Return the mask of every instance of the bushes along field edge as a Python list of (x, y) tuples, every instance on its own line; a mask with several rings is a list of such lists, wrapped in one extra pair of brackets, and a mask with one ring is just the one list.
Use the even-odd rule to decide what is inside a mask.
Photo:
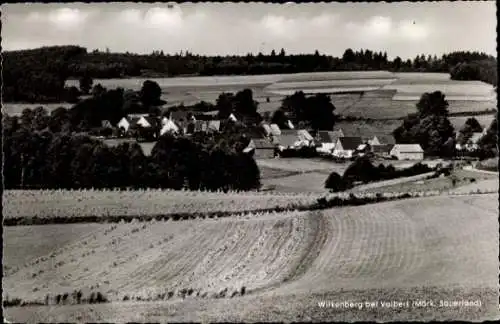
[(4, 226), (32, 225), (61, 224), (82, 223), (108, 223), (129, 222), (136, 220), (141, 222), (150, 221), (171, 220), (175, 221), (212, 218), (219, 218), (228, 217), (236, 215), (249, 215), (261, 213), (272, 212), (310, 211), (326, 209), (336, 207), (359, 206), (367, 204), (397, 200), (401, 199), (427, 197), (446, 195), (457, 195), (486, 194), (497, 193), (499, 190), (482, 190), (478, 189), (465, 193), (458, 192), (435, 191), (409, 192), (383, 193), (365, 193), (357, 194), (351, 193), (331, 194), (328, 196), (319, 198), (314, 202), (310, 204), (296, 205), (293, 204), (285, 207), (279, 206), (269, 208), (240, 211), (222, 211), (208, 212), (186, 213), (152, 214), (148, 215), (117, 215), (95, 216), (59, 217), (18, 217), (4, 218)]

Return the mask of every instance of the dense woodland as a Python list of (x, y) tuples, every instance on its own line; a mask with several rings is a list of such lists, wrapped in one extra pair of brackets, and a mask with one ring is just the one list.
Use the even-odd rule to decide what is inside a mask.
[(183, 136), (177, 137), (167, 134), (160, 137), (153, 148), (151, 156), (145, 156), (139, 144), (123, 143), (115, 147), (110, 147), (84, 133), (78, 133), (69, 119), (69, 113), (62, 108), (54, 111), (49, 115), (42, 107), (33, 111), (26, 109), (21, 116), (6, 116), (4, 120), (3, 155), (4, 186), (8, 189), (19, 188), (45, 188), (49, 189), (88, 188), (163, 188), (201, 190), (247, 190), (259, 188), (259, 170), (253, 158), (241, 152), (249, 140), (240, 134), (236, 128), (228, 128), (221, 134), (195, 134), (189, 137)]
[(64, 87), (65, 81), (70, 78), (91, 78), (96, 79), (138, 77), (168, 77), (188, 75), (246, 75), (330, 71), (352, 71), (385, 70), (407, 72), (439, 72), (450, 73), (452, 79), (463, 80), (481, 80), (491, 84), (497, 85), (497, 63), (494, 57), (479, 52), (454, 52), (441, 57), (420, 55), (412, 59), (404, 60), (398, 57), (391, 61), (387, 57), (387, 53), (366, 50), (354, 51), (348, 48), (340, 58), (321, 54), (317, 51), (313, 54), (288, 55), (283, 48), (278, 54), (274, 51), (268, 55), (263, 54), (240, 56), (221, 56), (211, 57), (195, 55), (188, 52), (171, 55), (156, 51), (149, 55), (141, 55), (126, 53), (113, 53), (96, 51), (88, 52), (86, 48), (75, 46), (55, 46), (28, 50), (3, 52), (3, 102), (50, 102), (71, 101), (74, 97), (74, 89)]

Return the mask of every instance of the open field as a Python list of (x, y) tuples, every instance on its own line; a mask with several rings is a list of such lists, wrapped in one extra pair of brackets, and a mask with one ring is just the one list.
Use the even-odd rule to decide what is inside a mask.
[(50, 113), (51, 111), (61, 107), (68, 109), (74, 105), (72, 104), (66, 103), (42, 103), (38, 104), (22, 103), (2, 103), (2, 113), (5, 113), (9, 115), (21, 115), (22, 111), (26, 108), (32, 110), (38, 107), (42, 106)]
[[(311, 212), (290, 212), (201, 220), (116, 224), (100, 224), (83, 238), (61, 245), (56, 231), (71, 231), (73, 225), (57, 228), (47, 225), (35, 227), (40, 236), (32, 238), (29, 227), (4, 227), (4, 235), (11, 244), (4, 246), (4, 258), (14, 260), (18, 245), (33, 245), (32, 241), (46, 240), (42, 258), (40, 251), (26, 252), (31, 261), (7, 272), (3, 280), (5, 294), (30, 300), (43, 299), (46, 295), (79, 289), (83, 291), (98, 290), (105, 294), (113, 303), (96, 305), (37, 306), (5, 308), (8, 320), (17, 322), (92, 321), (221, 321), (374, 320), (381, 320), (470, 319), (481, 320), (498, 318), (498, 194), (423, 198)], [(403, 301), (408, 300), (431, 299), (437, 304), (441, 300), (481, 300), (482, 307), (441, 308), (437, 307), (390, 309), (379, 307), (372, 309), (349, 309), (319, 308), (318, 301)], [(179, 296), (184, 289), (193, 289), (190, 297)], [(125, 295), (132, 299), (128, 302), (120, 302)], [(246, 293), (240, 297), (243, 285)]]
[[(364, 186), (360, 186), (353, 189), (353, 192), (406, 192), (439, 191), (452, 190), (455, 192), (461, 192), (466, 193), (480, 189), (481, 190), (493, 190), (498, 189), (498, 175), (464, 170), (454, 170), (452, 174), (455, 176), (457, 181), (455, 187), (453, 185), (450, 177), (427, 179), (421, 179), (386, 185), (381, 185), (371, 188)], [(405, 179), (397, 179), (401, 181)], [(474, 179), (472, 183), (470, 179)]]
[(145, 215), (160, 215), (223, 212), (238, 212), (277, 208), (289, 208), (300, 205), (308, 205), (314, 202), (317, 196), (305, 193), (293, 195), (289, 195), (253, 192), (221, 194), (221, 193), (159, 190), (116, 191), (102, 191), (94, 190), (71, 191), (9, 190), (4, 192), (3, 201), (3, 213), (4, 219), (23, 217), (60, 217), (64, 218), (93, 216), (97, 217), (116, 216), (126, 216), (131, 217)]
[[(162, 90), (162, 99), (167, 101), (167, 106), (183, 104), (190, 105), (203, 101), (214, 103), (221, 92), (236, 92), (250, 87), (254, 93), (254, 99), (260, 103), (259, 112), (273, 111), (280, 106), (280, 102), (285, 96), (300, 90), (310, 94), (317, 93), (331, 93), (333, 103), (337, 106), (337, 113), (369, 118), (400, 118), (415, 110), (415, 104), (423, 92), (442, 90), (450, 102), (450, 112), (482, 111), (496, 107), (496, 96), (491, 85), (476, 81), (460, 81), (450, 80), (447, 73), (393, 73), (385, 71), (331, 72), (242, 76), (150, 78), (159, 84)], [(139, 90), (146, 78), (130, 78), (128, 79), (95, 79), (94, 84), (100, 83), (107, 88), (122, 87), (126, 89)], [(39, 104), (7, 104), (3, 108), (8, 114), (18, 114), (26, 107), (36, 108)], [(50, 111), (60, 106), (71, 107), (69, 103), (45, 105)], [(67, 80), (67, 86), (78, 85), (78, 80)], [(357, 94), (347, 94), (342, 92), (357, 91)]]
[(492, 114), (488, 115), (466, 116), (459, 116), (449, 117), (449, 119), (452, 124), (457, 132), (463, 127), (467, 119), (472, 117), (476, 119), (483, 128), (488, 128), (493, 120), (495, 116), (495, 114)]

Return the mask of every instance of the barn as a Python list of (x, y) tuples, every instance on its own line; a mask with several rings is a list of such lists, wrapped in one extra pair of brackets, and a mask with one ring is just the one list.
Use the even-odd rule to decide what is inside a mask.
[(390, 152), (390, 155), (395, 157), (399, 160), (423, 160), (424, 156), (424, 152), (422, 148), (419, 144), (397, 144), (396, 143)]

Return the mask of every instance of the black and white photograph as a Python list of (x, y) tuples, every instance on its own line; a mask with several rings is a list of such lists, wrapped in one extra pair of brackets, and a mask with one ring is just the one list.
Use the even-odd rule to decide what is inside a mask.
[(499, 196), (497, 102), (497, 1), (350, 2), (311, 3), (221, 2), (187, 3), (182, 2), (8, 3), (1, 5), (2, 213), (3, 217), (2, 300), (4, 323), (299, 322), (500, 321), (499, 288)]

